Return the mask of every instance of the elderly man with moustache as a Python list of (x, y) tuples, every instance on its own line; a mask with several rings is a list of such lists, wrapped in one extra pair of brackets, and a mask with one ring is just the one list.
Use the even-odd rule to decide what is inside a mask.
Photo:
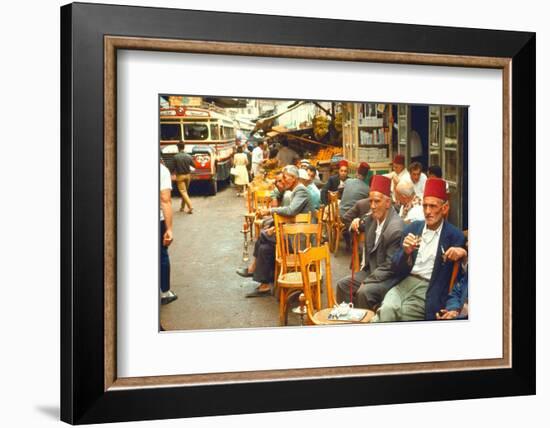
[[(251, 264), (247, 267), (237, 269), (236, 273), (243, 277), (253, 277), (256, 266), (256, 255), (260, 252), (259, 248), (261, 244), (271, 243), (275, 243), (273, 218), (266, 218), (263, 222), (259, 239), (256, 240), (253, 253), (254, 254), (254, 258)], [(283, 172), (279, 172), (275, 178), (275, 187), (271, 193), (271, 207), (277, 207), (286, 206), (290, 205), (291, 191), (285, 189), (284, 177)]]
[(351, 228), (356, 234), (360, 231), (365, 231), (364, 263), (361, 270), (355, 274), (353, 280), (351, 275), (340, 280), (337, 285), (337, 302), (353, 300), (355, 306), (373, 310), (381, 303), (385, 295), (396, 283), (398, 279), (392, 270), (392, 259), (395, 253), (399, 250), (404, 224), (391, 205), (391, 179), (381, 175), (372, 176), (371, 186), (369, 194), (370, 212), (361, 218), (355, 218), (351, 223)]
[(291, 192), (286, 189), (284, 183), (284, 177), (282, 172), (279, 172), (275, 177), (275, 187), (271, 193), (271, 206), (273, 207), (282, 206), (286, 206), (290, 204), (290, 198)]
[(427, 180), (424, 193), (423, 206), (425, 221), (416, 221), (407, 226), (403, 233), (404, 237), (400, 249), (393, 257), (392, 270), (402, 279), (386, 295), (372, 322), (406, 321), (419, 320), (434, 320), (438, 311), (446, 306), (448, 287), (452, 274), (453, 262), (462, 257), (465, 240), (463, 233), (445, 219), (449, 209), (444, 180), (432, 178)]

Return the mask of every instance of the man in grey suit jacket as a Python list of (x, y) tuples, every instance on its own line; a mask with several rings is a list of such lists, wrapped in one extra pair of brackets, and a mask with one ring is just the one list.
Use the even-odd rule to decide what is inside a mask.
[(371, 211), (361, 218), (355, 218), (351, 223), (351, 230), (357, 232), (362, 228), (365, 233), (364, 265), (361, 270), (355, 274), (353, 280), (350, 275), (340, 280), (337, 285), (337, 302), (348, 302), (352, 299), (356, 307), (374, 310), (382, 301), (386, 293), (397, 283), (399, 279), (392, 270), (392, 258), (399, 249), (404, 227), (404, 223), (391, 206), (391, 180), (384, 176), (376, 175), (372, 180), (369, 196)]
[(365, 198), (357, 201), (353, 206), (353, 207), (346, 211), (341, 219), (348, 230), (351, 225), (352, 221), (357, 218), (362, 218), (365, 214), (369, 213), (371, 209), (370, 206), (370, 198)]

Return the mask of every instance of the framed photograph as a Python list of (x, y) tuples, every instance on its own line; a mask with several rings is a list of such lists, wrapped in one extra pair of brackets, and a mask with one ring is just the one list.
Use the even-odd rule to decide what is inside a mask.
[(535, 170), (535, 33), (73, 3), (61, 8), (62, 168), (61, 419), (76, 424), (535, 394)]

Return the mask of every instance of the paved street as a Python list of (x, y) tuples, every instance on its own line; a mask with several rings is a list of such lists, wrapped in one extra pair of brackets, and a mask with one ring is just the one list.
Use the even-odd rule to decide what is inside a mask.
[[(174, 241), (169, 250), (171, 262), (171, 288), (180, 297), (170, 304), (161, 306), (161, 323), (166, 330), (212, 329), (227, 328), (270, 327), (279, 326), (278, 317), (278, 302), (275, 297), (246, 298), (245, 294), (256, 285), (250, 279), (237, 276), (235, 269), (246, 264), (242, 261), (243, 239), (241, 232), (245, 203), (242, 197), (237, 197), (234, 187), (221, 186), (216, 196), (204, 196), (206, 190), (194, 184), (191, 189), (191, 198), (194, 210), (193, 214), (179, 212), (180, 198), (175, 196), (171, 202), (174, 209)], [(348, 274), (349, 255), (342, 246), (338, 257), (332, 259), (333, 287), (338, 279)], [(300, 325), (300, 317), (289, 313), (289, 325)], [(249, 245), (249, 251), (251, 260), (253, 245)]]

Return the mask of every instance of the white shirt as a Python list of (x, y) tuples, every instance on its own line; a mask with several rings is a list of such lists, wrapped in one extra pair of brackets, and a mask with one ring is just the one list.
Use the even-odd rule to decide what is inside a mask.
[(427, 180), (427, 176), (423, 173), (421, 173), (420, 177), (418, 182), (416, 183), (413, 182), (415, 193), (418, 197), (423, 198), (424, 190), (425, 188), (425, 184)]
[(443, 224), (443, 220), (437, 230), (429, 230), (425, 224), (422, 234), (422, 238), (414, 266), (411, 271), (411, 274), (419, 275), (429, 281), (431, 277), (438, 248), (439, 240)]
[(375, 246), (376, 246), (380, 237), (382, 230), (383, 227), (387, 218), (387, 214), (385, 219), (381, 222), (378, 222), (377, 220), (377, 227), (375, 233)]
[(403, 215), (404, 206), (401, 206), (399, 215), (402, 217), (404, 222), (409, 223), (413, 222), (414, 221), (422, 221), (425, 219), (424, 216), (423, 209), (422, 205), (413, 205), (413, 207), (409, 209), (409, 210), (405, 218), (403, 218), (402, 213)]
[(398, 174), (394, 171), (384, 175), (392, 180), (391, 183), (391, 187), (392, 199), (394, 202), (396, 201), (394, 189), (395, 189), (395, 184), (393, 180), (393, 178), (397, 176), (399, 182), (402, 180), (408, 180), (412, 182), (409, 172), (405, 167), (401, 172), (401, 173)]
[[(387, 218), (387, 214), (386, 217), (381, 223), (377, 221), (377, 227), (375, 233), (375, 242), (374, 246), (376, 246), (380, 237), (382, 230), (383, 227)], [(363, 246), (362, 251), (361, 268), (362, 270), (365, 266), (366, 257), (365, 250), (365, 246)], [(369, 213), (371, 213), (370, 210)]]
[[(166, 166), (162, 164), (160, 164), (160, 191), (167, 190), (169, 189), (171, 192), (172, 186), (171, 176), (170, 172)], [(161, 208), (160, 213), (160, 220), (163, 221), (164, 219), (164, 215)]]
[(251, 163), (254, 164), (258, 164), (262, 162), (263, 160), (263, 152), (262, 148), (258, 146), (252, 151)]

